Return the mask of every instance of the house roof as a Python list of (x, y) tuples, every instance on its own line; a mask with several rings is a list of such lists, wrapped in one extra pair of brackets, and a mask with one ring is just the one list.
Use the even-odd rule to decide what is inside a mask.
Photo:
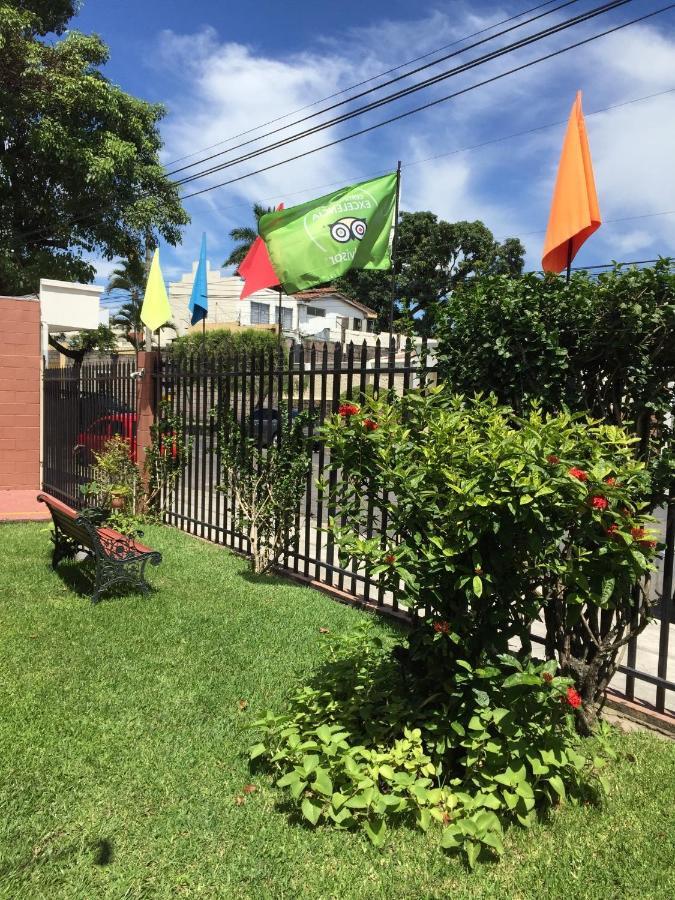
[(359, 310), (368, 318), (377, 318), (377, 312), (358, 301), (346, 296), (346, 295), (332, 287), (322, 287), (304, 290), (291, 295), (297, 300), (303, 302), (318, 300), (332, 296), (336, 297)]

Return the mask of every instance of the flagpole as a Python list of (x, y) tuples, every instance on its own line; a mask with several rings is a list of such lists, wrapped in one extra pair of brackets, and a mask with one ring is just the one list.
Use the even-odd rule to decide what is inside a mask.
[(569, 284), (571, 275), (571, 268), (573, 248), (573, 241), (571, 238), (568, 240), (567, 255), (566, 280), (566, 284)]
[(401, 171), (401, 163), (399, 159), (397, 166), (396, 177), (397, 175), (394, 224), (392, 240), (391, 259), (391, 292), (389, 316), (389, 324), (390, 344), (393, 337), (393, 331), (394, 309), (396, 298), (396, 273), (395, 269), (399, 211)]
[(282, 339), (282, 298), (283, 290), (281, 285), (279, 285), (278, 290), (279, 297), (278, 298), (278, 330), (279, 342), (281, 345)]
[[(151, 233), (149, 231), (146, 233), (145, 250), (145, 268), (146, 284), (148, 279), (152, 261)], [(152, 333), (149, 327), (145, 326), (145, 334), (144, 349), (147, 351), (151, 351), (152, 347)]]

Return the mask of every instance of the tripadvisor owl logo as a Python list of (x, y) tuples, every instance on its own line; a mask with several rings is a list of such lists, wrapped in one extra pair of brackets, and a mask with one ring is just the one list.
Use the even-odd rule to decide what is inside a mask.
[(371, 218), (375, 225), (378, 207), (378, 200), (371, 192), (362, 186), (350, 190), (331, 202), (314, 206), (305, 213), (303, 223), (306, 236), (321, 251), (329, 254), (334, 252), (335, 244), (342, 245), (341, 254), (349, 253), (351, 258), (356, 252), (356, 244), (348, 249), (343, 245), (362, 241), (366, 235)]
[(332, 239), (339, 243), (346, 243), (352, 240), (360, 240), (365, 236), (367, 228), (367, 220), (362, 218), (344, 217), (328, 226)]

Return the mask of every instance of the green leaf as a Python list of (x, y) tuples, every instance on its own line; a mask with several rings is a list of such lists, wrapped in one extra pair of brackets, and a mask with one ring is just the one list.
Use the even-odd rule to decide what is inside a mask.
[(466, 841), (464, 845), (464, 850), (465, 850), (469, 867), (473, 870), (478, 859), (480, 851), (480, 844), (473, 841)]
[(304, 816), (312, 825), (316, 825), (320, 817), (322, 811), (322, 807), (312, 801), (308, 798), (305, 798), (302, 803), (301, 809)]
[(504, 846), (500, 832), (492, 831), (486, 834), (482, 839), (482, 843), (493, 849), (499, 856), (504, 855)]
[(418, 810), (417, 823), (421, 830), (427, 831), (431, 822), (431, 813), (429, 809), (423, 808)]
[(550, 785), (558, 795), (561, 800), (564, 800), (566, 795), (565, 788), (564, 784), (560, 776), (554, 774), (548, 781)]
[(316, 730), (316, 734), (325, 745), (331, 743), (332, 737), (332, 733), (330, 728), (326, 725), (320, 725)]
[(365, 822), (364, 829), (367, 835), (375, 847), (379, 848), (383, 846), (386, 840), (387, 832), (387, 826), (384, 819), (370, 819)]
[(322, 768), (317, 768), (314, 774), (315, 776), (313, 784), (314, 789), (320, 793), (330, 797), (333, 793), (333, 786), (332, 781), (328, 773), (328, 771)]
[(456, 849), (460, 846), (462, 835), (460, 828), (456, 824), (452, 824), (443, 830), (441, 837), (441, 847), (445, 849)]
[(276, 783), (276, 787), (285, 787), (297, 782), (301, 780), (301, 776), (295, 771), (286, 774), (279, 779)]
[(506, 678), (503, 683), (503, 688), (508, 688), (516, 686), (535, 685), (541, 685), (541, 678), (537, 675), (522, 672), (518, 672)]
[(249, 753), (249, 759), (253, 760), (259, 757), (267, 752), (265, 744), (261, 743), (257, 743), (250, 748)]
[(475, 596), (480, 598), (483, 593), (483, 583), (481, 578), (476, 574), (473, 578), (473, 592)]

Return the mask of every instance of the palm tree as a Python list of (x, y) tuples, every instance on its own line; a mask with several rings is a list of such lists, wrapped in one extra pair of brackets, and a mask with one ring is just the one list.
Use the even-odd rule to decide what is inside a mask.
[[(126, 340), (133, 346), (136, 351), (143, 349), (144, 343), (144, 327), (141, 317), (141, 311), (145, 289), (146, 277), (145, 266), (138, 257), (131, 257), (122, 262), (111, 274), (107, 287), (108, 292), (117, 291), (127, 295), (128, 300), (120, 306), (110, 320), (111, 325), (119, 327), (124, 330)], [(175, 327), (171, 322), (161, 327), (176, 331)]]
[[(230, 238), (237, 243), (237, 245), (223, 264), (223, 266), (239, 265), (244, 259), (254, 241), (258, 236), (257, 228), (243, 226), (232, 229), (229, 234)], [(273, 211), (273, 207), (266, 207), (254, 202), (253, 209), (253, 214), (257, 225), (260, 218), (264, 215)]]

